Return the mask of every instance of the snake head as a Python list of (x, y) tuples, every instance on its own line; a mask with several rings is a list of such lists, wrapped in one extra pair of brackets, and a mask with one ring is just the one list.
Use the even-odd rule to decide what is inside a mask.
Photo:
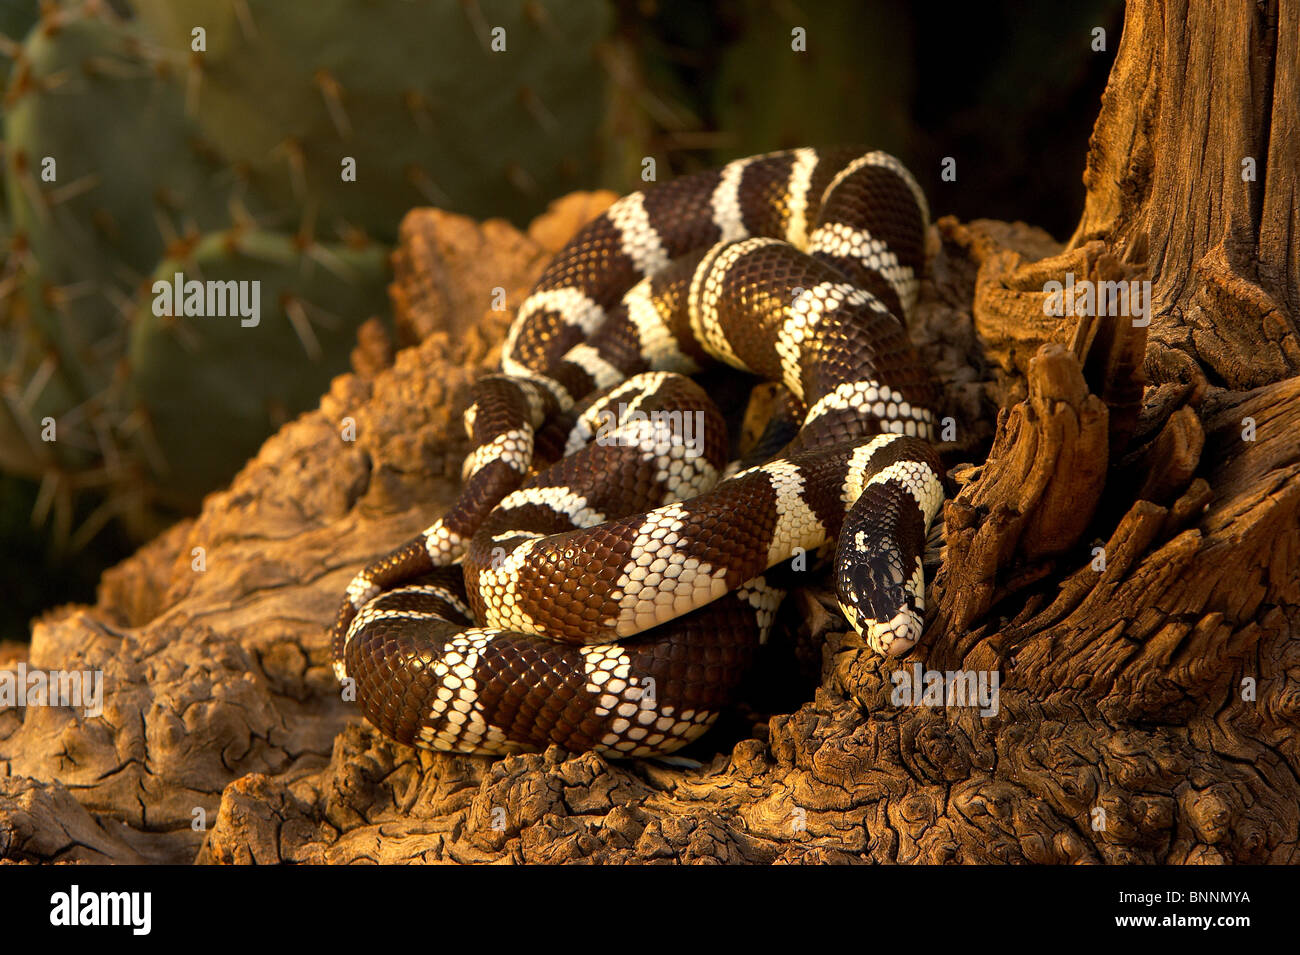
[[(914, 568), (910, 576), (905, 575), (902, 554), (877, 540), (875, 549), (856, 547), (841, 548), (836, 557), (836, 582), (840, 607), (848, 621), (871, 649), (883, 655), (902, 656), (921, 638), (924, 622), (924, 577), (920, 556), (914, 557)], [(864, 543), (854, 534), (855, 544)]]
[(930, 445), (908, 437), (889, 437), (866, 446), (864, 476), (858, 479), (862, 489), (846, 516), (839, 535), (835, 563), (835, 582), (841, 608), (852, 626), (872, 649), (883, 655), (900, 656), (920, 640), (924, 624), (924, 580), (923, 563), (928, 529), (943, 502), (942, 465)]

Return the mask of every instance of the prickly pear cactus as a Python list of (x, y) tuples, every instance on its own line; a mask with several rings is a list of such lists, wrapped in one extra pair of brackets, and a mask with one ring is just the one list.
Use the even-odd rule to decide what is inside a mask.
[[(199, 493), (220, 485), (282, 419), (312, 405), (332, 375), (344, 370), (356, 325), (384, 309), (387, 247), (409, 207), (432, 203), (479, 215), (529, 216), (566, 188), (593, 181), (608, 83), (596, 50), (612, 29), (609, 3), (515, 0), (425, 4), (399, 0), (319, 0), (309, 5), (249, 0), (0, 0), (0, 54), (10, 61), (4, 113), (5, 264), (0, 276), (0, 468), (73, 488), (92, 484), (106, 497), (191, 507)], [(261, 283), (261, 321), (253, 328), (222, 318), (155, 315), (152, 282), (178, 270), (193, 279)]]
[(357, 325), (383, 304), (388, 276), (387, 248), (374, 243), (353, 247), (302, 242), (298, 237), (261, 231), (234, 229), (203, 237), (187, 255), (162, 261), (151, 276), (149, 297), (138, 307), (131, 332), (129, 359), (131, 393), (148, 420), (141, 442), (152, 442), (163, 459), (155, 462), (164, 499), (177, 507), (191, 506), (212, 484), (212, 476), (232, 474), (281, 423), (314, 406), (334, 375), (346, 368)]
[(113, 354), (120, 354), (129, 304), (143, 278), (177, 236), (227, 222), (229, 186), (222, 183), (223, 169), (196, 148), (197, 133), (185, 115), (183, 89), (166, 64), (146, 55), (147, 43), (133, 24), (120, 22), (95, 7), (56, 11), (43, 19), (25, 41), (5, 98), (5, 177), (13, 235), (24, 251), (21, 281), (34, 328), (59, 360), (59, 372), (81, 396), (96, 396), (107, 386), (114, 369)]
[[(39, 0), (0, 0), (0, 41), (7, 46), (21, 42), (35, 23), (39, 12)], [(0, 57), (0, 84), (6, 83), (9, 74), (10, 60)]]
[[(148, 320), (134, 337), (145, 358), (137, 366), (126, 360), (132, 321), (151, 301), (149, 275), (196, 251), (199, 235), (261, 216), (275, 204), (259, 197), (203, 137), (186, 100), (185, 74), (137, 24), (102, 3), (43, 4), (39, 19), (14, 53), (4, 115), (5, 254), (0, 279), (0, 470), (41, 480), (73, 498), (89, 487), (121, 515), (128, 497), (139, 528), (155, 527), (147, 514), (156, 505), (193, 506), (198, 494), (223, 482), (277, 423), (268, 413), (231, 415), (194, 387), (174, 388), (172, 397), (186, 407), (161, 410), (156, 361), (161, 357), (179, 382), (201, 383), (212, 365), (230, 370), (228, 353), (214, 362), (204, 351), (205, 335), (190, 338), (200, 346), (172, 354)], [(318, 288), (338, 312), (335, 324), (318, 336), (320, 350), (276, 363), (285, 350), (270, 346), (266, 329), (247, 343), (261, 351), (242, 364), (243, 386), (234, 404), (265, 392), (269, 406), (301, 410), (306, 392), (318, 397), (323, 382), (346, 367), (347, 347), (356, 325), (385, 306), (381, 279), (387, 249), (341, 250), (328, 261), (341, 263), (337, 280), (321, 280), (282, 252), (284, 244), (250, 240), (253, 249), (267, 251), (267, 328), (284, 317), (281, 294), (311, 303)], [(195, 431), (214, 433), (198, 454), (186, 443)], [(153, 418), (161, 423), (154, 443), (140, 423)], [(190, 417), (190, 429), (170, 427), (169, 414)], [(307, 243), (306, 251), (326, 258), (329, 251)]]
[(412, 206), (433, 204), (476, 215), (507, 215), (521, 221), (540, 211), (549, 198), (591, 180), (599, 130), (606, 110), (606, 77), (595, 51), (612, 24), (606, 3), (485, 0), (475, 3), (414, 3), (407, 0), (317, 0), (308, 5), (267, 0), (135, 0), (142, 21), (188, 74), (198, 126), (229, 162), (245, 170), (261, 195), (283, 198), (313, 217), (322, 234), (347, 226), (392, 241), (401, 215)]
[[(19, 46), (37, 19), (38, 11), (38, 0), (0, 0), (0, 90), (7, 85), (12, 61)], [(0, 216), (3, 216), (7, 201), (3, 188), (0, 186)], [(0, 241), (7, 241), (8, 234), (6, 229), (0, 233)], [(0, 154), (2, 154), (2, 144), (0, 144)]]

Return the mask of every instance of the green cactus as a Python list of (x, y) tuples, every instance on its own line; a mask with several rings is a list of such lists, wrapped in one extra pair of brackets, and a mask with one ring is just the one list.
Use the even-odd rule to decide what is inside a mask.
[[(162, 454), (159, 496), (176, 507), (188, 507), (214, 486), (214, 477), (229, 475), (255, 452), (263, 439), (284, 421), (314, 406), (333, 376), (346, 369), (358, 324), (385, 306), (388, 248), (374, 243), (357, 247), (304, 243), (296, 237), (261, 231), (235, 229), (203, 237), (187, 255), (164, 260), (154, 271), (151, 290), (136, 310), (129, 353), (131, 393), (148, 418), (149, 436)], [(212, 283), (213, 298), (191, 299), (205, 314), (184, 316), (172, 293), (179, 272), (185, 282)], [(255, 283), (258, 314), (233, 306), (237, 282), (250, 307)]]
[[(600, 126), (605, 112), (605, 74), (594, 52), (612, 24), (608, 5), (581, 0), (540, 4), (534, 0), (484, 0), (478, 3), (412, 3), (407, 0), (319, 0), (307, 6), (263, 0), (135, 0), (142, 20), (170, 51), (193, 71), (199, 127), (231, 163), (246, 168), (261, 194), (290, 198), (324, 233), (354, 227), (391, 242), (402, 214), (414, 205), (436, 204), (474, 215), (508, 215), (522, 222), (567, 188), (590, 184)], [(343, 181), (345, 158), (356, 160), (356, 182)]]
[[(0, 0), (0, 42), (5, 50), (22, 41), (37, 20), (39, 12), (39, 0)], [(10, 64), (6, 58), (0, 56), (0, 86), (6, 82), (9, 74)]]
[[(132, 0), (130, 11), (123, 0), (0, 0), (0, 29), (14, 31), (0, 52), (12, 60), (6, 92), (0, 239), (9, 250), (0, 278), (0, 470), (27, 475), (60, 489), (62, 514), (86, 513), (74, 497), (88, 487), (143, 532), (227, 479), (281, 421), (313, 405), (331, 376), (344, 369), (357, 323), (385, 310), (386, 254), (407, 209), (432, 202), (476, 215), (508, 215), (521, 222), (569, 187), (593, 185), (608, 83), (596, 50), (613, 26), (608, 2), (513, 0), (428, 4), (397, 0), (320, 0), (308, 7), (269, 0)], [(155, 316), (151, 285), (177, 272), (202, 280), (261, 281), (261, 322), (253, 329), (231, 319)], [(41, 427), (55, 421), (58, 440), (49, 441)]]
[(5, 100), (6, 180), (12, 228), (40, 269), (28, 268), (24, 283), (32, 319), (61, 360), (63, 373), (83, 395), (95, 395), (106, 387), (114, 362), (104, 360), (125, 327), (124, 309), (143, 278), (177, 236), (215, 227), (228, 220), (228, 188), (223, 188), (221, 168), (196, 149), (196, 133), (185, 115), (183, 89), (166, 64), (149, 56), (137, 29), (91, 6), (51, 13), (28, 37)]
[[(38, 0), (0, 0), (0, 89), (7, 85), (12, 62), (16, 56), (21, 43), (37, 19), (38, 13)], [(0, 218), (2, 218), (7, 202), (3, 187), (0, 185)], [(0, 239), (7, 240), (7, 229), (0, 233)], [(0, 147), (0, 155), (4, 151)]]

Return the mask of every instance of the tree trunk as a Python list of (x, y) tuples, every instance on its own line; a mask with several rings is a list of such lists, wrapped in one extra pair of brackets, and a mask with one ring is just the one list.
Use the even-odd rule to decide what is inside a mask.
[[(1133, 0), (1086, 160), (1086, 210), (1065, 249), (1029, 226), (941, 219), (914, 333), (945, 379), (954, 494), (946, 506), (944, 546), (931, 554), (928, 633), (908, 658), (883, 661), (847, 630), (826, 590), (801, 590), (784, 614), (813, 646), (819, 685), (812, 700), (750, 727), (713, 732), (692, 751), (702, 768), (549, 752), (496, 760), (419, 753), (385, 741), (336, 696), (324, 638), (338, 598), (355, 568), (423, 526), (451, 498), (465, 446), (452, 410), (457, 392), (493, 363), (506, 316), (482, 309), (499, 285), (516, 305), (543, 262), (609, 196), (572, 198), (527, 233), (420, 209), (405, 221), (394, 292), (401, 333), (419, 344), (396, 355), (368, 329), (352, 375), (338, 379), (318, 410), (288, 425), (198, 518), (177, 527), (105, 577), (98, 606), (54, 614), (35, 629), (30, 665), (101, 668), (115, 687), (103, 722), (53, 708), (0, 713), (0, 855), (12, 858), (202, 861), (525, 860), (1300, 862), (1300, 640), (1300, 181), (1300, 1)], [(1151, 282), (1150, 319), (1098, 314), (1047, 315), (1052, 283)], [(962, 671), (998, 685), (984, 704), (899, 695), (919, 671)]]
[[(985, 350), (1008, 375), (1027, 374), (1028, 399), (1001, 414), (990, 457), (946, 508), (948, 553), (937, 586), (939, 610), (924, 655), (928, 667), (994, 669), (1001, 673), (1003, 714), (982, 752), (1002, 756), (991, 779), (1039, 797), (1065, 832), (1081, 833), (1085, 855), (1109, 861), (1294, 861), (1297, 856), (1297, 685), (1289, 672), (1300, 659), (1300, 405), (1300, 131), (1300, 3), (1153, 2), (1130, 3), (1121, 44), (1091, 141), (1084, 216), (1064, 252), (1030, 263), (975, 228), (942, 224), (979, 264), (973, 314)], [(1099, 281), (1137, 278), (1151, 281), (1151, 324), (1123, 317), (1045, 317), (1043, 284), (1069, 275)], [(850, 664), (844, 683), (871, 686)]]

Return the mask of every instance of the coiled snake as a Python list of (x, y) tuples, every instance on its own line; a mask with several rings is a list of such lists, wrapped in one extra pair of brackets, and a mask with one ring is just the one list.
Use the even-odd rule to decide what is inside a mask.
[[(581, 230), (551, 263), (518, 311), (504, 347), (501, 373), (479, 380), (464, 420), (474, 450), (465, 461), (463, 490), (451, 511), (416, 538), (365, 568), (351, 583), (332, 634), (336, 674), (352, 680), (365, 717), (395, 740), (436, 750), (496, 754), (560, 746), (630, 757), (669, 753), (702, 734), (727, 703), (782, 599), (769, 569), (838, 540), (834, 576), (844, 615), (876, 651), (902, 653), (920, 636), (924, 590), (921, 563), (926, 531), (943, 498), (939, 460), (930, 445), (938, 388), (908, 339), (901, 319), (914, 304), (929, 215), (921, 189), (897, 159), (881, 152), (799, 149), (753, 157), (626, 196)], [(689, 374), (718, 361), (785, 385), (785, 418), (802, 426), (782, 449), (778, 424), (758, 445), (780, 449), (770, 460), (727, 465), (727, 424)]]

